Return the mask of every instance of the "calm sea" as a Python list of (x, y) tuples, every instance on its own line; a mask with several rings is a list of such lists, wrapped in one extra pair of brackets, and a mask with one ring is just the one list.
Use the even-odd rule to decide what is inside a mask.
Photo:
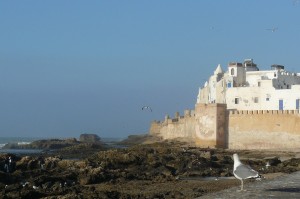
[[(41, 152), (41, 150), (15, 149), (2, 149), (3, 146), (8, 143), (18, 143), (18, 145), (24, 145), (29, 144), (34, 141), (38, 140), (47, 139), (67, 139), (65, 138), (54, 138), (44, 137), (46, 138), (38, 137), (0, 137), (0, 153), (12, 153), (16, 154), (29, 153), (37, 153)], [(102, 141), (107, 144), (111, 145), (115, 142), (121, 141), (123, 139), (121, 138), (101, 138)]]

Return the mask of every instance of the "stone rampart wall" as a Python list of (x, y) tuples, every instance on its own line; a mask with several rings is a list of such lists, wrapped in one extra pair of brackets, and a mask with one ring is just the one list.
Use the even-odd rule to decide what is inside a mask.
[(226, 111), (226, 105), (222, 104), (196, 104), (195, 110), (189, 111), (190, 110), (185, 111), (184, 116), (180, 116), (178, 112), (173, 119), (167, 116), (163, 122), (157, 121), (152, 122), (150, 130), (150, 134), (161, 136), (164, 139), (182, 139), (186, 141), (190, 141), (201, 147), (217, 147), (235, 149), (291, 149), (300, 148), (300, 114), (299, 110), (230, 110)]
[(216, 104), (196, 104), (195, 111), (185, 111), (184, 116), (180, 116), (177, 112), (174, 117), (176, 118), (172, 119), (167, 116), (164, 121), (156, 121), (152, 122), (150, 129), (150, 134), (159, 136), (165, 139), (183, 139), (194, 143), (199, 146), (208, 147), (220, 147), (225, 148), (226, 146), (225, 136), (226, 132), (226, 128), (224, 127), (226, 122), (226, 105)]
[(258, 111), (229, 111), (228, 128), (228, 147), (231, 149), (291, 149), (300, 148), (300, 115), (299, 110), (282, 110), (284, 111), (276, 110), (262, 110)]

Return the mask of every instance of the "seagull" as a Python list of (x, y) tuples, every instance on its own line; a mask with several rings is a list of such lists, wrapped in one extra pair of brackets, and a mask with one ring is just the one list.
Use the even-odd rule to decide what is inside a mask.
[(234, 153), (236, 154), (233, 154), (234, 163), (234, 167), (233, 172), (234, 176), (238, 179), (241, 180), (241, 190), (243, 190), (243, 181), (244, 179), (255, 178), (259, 178), (260, 176), (257, 171), (253, 170), (250, 166), (242, 164), (239, 159), (238, 154)]
[(28, 185), (31, 183), (28, 182), (23, 182), (20, 184), (24, 187), (30, 186)]
[(269, 162), (269, 160), (266, 164), (266, 168), (269, 169), (267, 168), (271, 166)]
[(266, 30), (274, 32), (278, 30), (278, 28), (277, 27), (273, 27), (275, 28), (267, 29)]
[(143, 110), (147, 109), (151, 111), (152, 113), (152, 108), (149, 106), (143, 106), (142, 109)]
[(32, 185), (34, 186), (32, 188), (35, 190), (39, 189), (39, 186)]

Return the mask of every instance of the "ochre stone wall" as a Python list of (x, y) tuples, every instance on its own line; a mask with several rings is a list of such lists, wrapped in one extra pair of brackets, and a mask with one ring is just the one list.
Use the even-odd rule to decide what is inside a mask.
[(225, 134), (224, 128), (223, 128), (225, 120), (226, 110), (226, 105), (224, 104), (202, 104), (198, 103), (195, 107), (195, 118), (196, 122), (195, 123), (195, 134), (196, 132), (195, 141), (196, 145), (200, 146), (219, 147), (223, 148), (226, 146), (226, 142), (224, 134)]
[(291, 149), (300, 148), (300, 115), (298, 111), (292, 111), (241, 111), (229, 112), (228, 129), (228, 148), (233, 149)]
[(162, 122), (152, 122), (150, 129), (150, 134), (160, 136), (164, 139), (176, 139), (181, 138), (187, 141), (192, 142), (199, 146), (206, 147), (220, 147), (224, 148), (226, 145), (225, 134), (225, 130), (224, 125), (225, 121), (226, 109), (226, 105), (222, 104), (196, 104), (194, 114), (186, 114), (187, 112), (186, 110), (184, 118), (179, 116), (174, 119), (167, 118)]
[(160, 136), (164, 139), (181, 139), (185, 141), (189, 141), (201, 147), (213, 147), (235, 149), (296, 149), (296, 148), (300, 149), (300, 114), (298, 110), (282, 111), (267, 110), (243, 111), (227, 111), (225, 104), (200, 104), (200, 103), (195, 106), (195, 111), (185, 111), (184, 116), (179, 116), (177, 113), (175, 118), (171, 120), (168, 116), (163, 122), (152, 122), (150, 130), (150, 134)]

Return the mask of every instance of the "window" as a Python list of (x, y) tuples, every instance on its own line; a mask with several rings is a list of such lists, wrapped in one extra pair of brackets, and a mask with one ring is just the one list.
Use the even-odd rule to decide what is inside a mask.
[(283, 100), (281, 98), (279, 101), (279, 110), (283, 110)]
[(275, 72), (274, 75), (275, 78), (277, 76)]
[(258, 101), (258, 97), (255, 97), (254, 99), (254, 103), (258, 103), (259, 99)]
[(270, 94), (266, 94), (266, 101), (270, 101), (271, 94), (270, 96)]
[(234, 68), (232, 68), (231, 70), (231, 74), (233, 77), (234, 73)]
[(261, 82), (258, 82), (258, 87), (262, 86), (261, 85)]
[(239, 98), (235, 98), (235, 104), (239, 104)]

